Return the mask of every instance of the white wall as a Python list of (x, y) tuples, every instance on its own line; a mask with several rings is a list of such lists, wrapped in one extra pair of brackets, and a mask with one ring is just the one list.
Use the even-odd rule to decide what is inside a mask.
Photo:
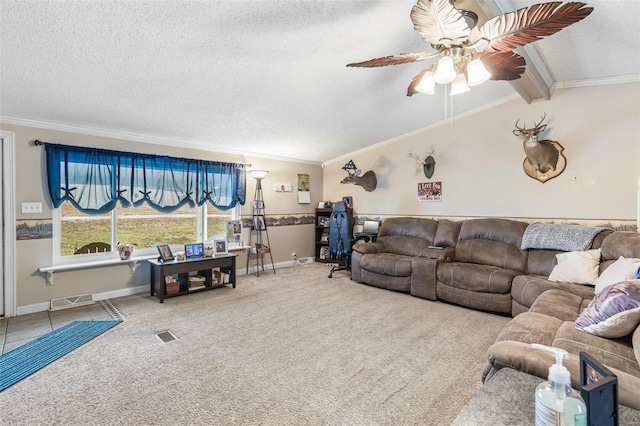
[[(448, 123), (387, 143), (328, 162), (324, 169), (324, 198), (335, 201), (346, 195), (353, 195), (356, 215), (491, 216), (533, 218), (564, 218), (637, 220), (637, 178), (640, 174), (640, 83), (624, 84), (556, 90), (550, 101), (540, 101), (528, 104), (521, 100), (514, 100), (453, 122), (453, 127)], [(521, 139), (512, 134), (516, 120), (529, 126), (545, 113), (548, 126), (540, 138), (555, 140), (564, 146), (567, 165), (563, 174), (543, 184), (527, 176), (521, 167), (525, 157)], [(374, 170), (378, 178), (378, 188), (373, 192), (365, 192), (361, 187), (339, 184), (346, 174), (341, 168), (351, 158), (362, 171)], [(440, 180), (443, 185), (443, 202), (417, 203), (417, 183)], [(409, 149), (421, 156), (435, 146), (436, 172), (430, 180), (416, 170), (415, 161), (407, 156)]]

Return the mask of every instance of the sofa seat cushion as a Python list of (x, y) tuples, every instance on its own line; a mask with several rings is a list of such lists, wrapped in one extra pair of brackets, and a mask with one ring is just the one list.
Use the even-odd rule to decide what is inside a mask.
[(558, 329), (552, 346), (566, 350), (572, 354), (577, 354), (582, 351), (587, 353), (595, 359), (607, 366), (621, 370), (640, 378), (640, 366), (637, 362), (633, 348), (629, 337), (617, 339), (608, 339), (592, 335), (577, 329), (576, 329), (573, 321), (564, 321)]
[(529, 312), (534, 312), (554, 317), (563, 321), (574, 321), (578, 316), (588, 305), (590, 300), (574, 294), (560, 290), (547, 290), (540, 295), (530, 308)]
[(496, 342), (503, 341), (516, 341), (528, 344), (535, 343), (552, 346), (558, 329), (562, 326), (563, 321), (554, 317), (534, 312), (526, 312), (514, 318), (501, 330), (496, 339)]
[(593, 287), (589, 286), (563, 282), (553, 282), (548, 280), (546, 276), (536, 275), (518, 275), (513, 279), (511, 291), (512, 297), (514, 301), (523, 306), (528, 308), (532, 306), (539, 296), (547, 290), (560, 290), (571, 293), (586, 299), (591, 299), (594, 295)]
[(390, 253), (380, 253), (378, 254), (367, 254), (363, 255), (360, 263), (363, 270), (381, 275), (405, 277), (411, 277), (412, 256), (408, 256)]
[(477, 292), (503, 294), (510, 293), (513, 278), (520, 274), (518, 271), (500, 268), (495, 266), (458, 262), (440, 264), (437, 271), (437, 275), (438, 281), (448, 286)]

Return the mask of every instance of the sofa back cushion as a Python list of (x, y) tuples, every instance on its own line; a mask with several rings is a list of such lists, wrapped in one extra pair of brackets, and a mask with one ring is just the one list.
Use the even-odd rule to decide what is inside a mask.
[(617, 231), (611, 233), (604, 238), (601, 248), (602, 260), (600, 267), (600, 273), (621, 257), (628, 258), (640, 258), (640, 233), (629, 231)]
[(489, 218), (491, 219), (473, 219), (467, 220), (462, 224), (456, 248), (454, 261), (487, 265), (524, 272), (527, 265), (527, 252), (520, 250), (522, 238), (528, 223), (504, 219)]
[[(527, 274), (549, 276), (551, 272), (557, 263), (556, 255), (563, 252), (558, 250), (540, 249), (529, 249), (528, 251)], [(600, 248), (605, 237), (614, 232), (610, 230), (604, 230), (596, 235), (591, 245), (590, 249), (595, 249)]]
[(421, 218), (398, 217), (386, 219), (382, 224), (378, 234), (377, 241), (383, 244), (386, 252), (411, 256), (417, 256), (429, 246), (434, 245), (434, 241), (438, 225), (436, 220)]

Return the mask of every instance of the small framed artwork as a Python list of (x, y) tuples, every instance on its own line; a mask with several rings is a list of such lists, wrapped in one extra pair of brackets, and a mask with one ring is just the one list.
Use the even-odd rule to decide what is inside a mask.
[(160, 260), (164, 262), (174, 260), (174, 256), (168, 244), (159, 244), (161, 245), (157, 245), (157, 249), (160, 255), (159, 261)]
[(616, 426), (619, 424), (618, 411), (618, 384), (617, 377), (601, 364), (584, 352), (580, 352), (580, 375), (581, 395), (585, 402), (587, 410), (587, 424), (592, 424), (602, 426)]
[(318, 204), (317, 208), (324, 208), (325, 204), (324, 201), (320, 201)]
[(227, 245), (227, 241), (223, 239), (219, 239), (214, 241), (215, 253), (216, 255), (221, 254), (225, 254), (228, 252)]
[(319, 217), (318, 220), (318, 226), (323, 227), (328, 227), (329, 225), (329, 217)]
[(264, 230), (265, 228), (263, 217), (265, 216), (258, 215), (254, 215), (252, 219), (252, 229), (257, 230)]
[(349, 196), (346, 196), (342, 198), (342, 200), (347, 208), (350, 209), (354, 208), (353, 207), (353, 197)]
[(226, 240), (229, 245), (240, 245), (241, 241), (242, 227), (242, 221), (240, 220), (225, 221)]

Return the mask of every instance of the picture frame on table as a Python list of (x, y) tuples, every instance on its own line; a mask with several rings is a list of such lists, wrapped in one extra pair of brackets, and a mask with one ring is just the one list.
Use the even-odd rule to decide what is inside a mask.
[(214, 241), (214, 247), (215, 255), (228, 253), (228, 248), (226, 239), (217, 239), (215, 240)]
[(161, 262), (173, 261), (175, 257), (174, 256), (170, 248), (169, 244), (160, 244), (156, 246), (160, 256), (158, 260), (163, 261)]
[(619, 422), (618, 393), (618, 383), (617, 376), (597, 361), (584, 352), (580, 352), (580, 377), (581, 395), (585, 402), (587, 410), (587, 425), (596, 424), (600, 426), (618, 426)]

